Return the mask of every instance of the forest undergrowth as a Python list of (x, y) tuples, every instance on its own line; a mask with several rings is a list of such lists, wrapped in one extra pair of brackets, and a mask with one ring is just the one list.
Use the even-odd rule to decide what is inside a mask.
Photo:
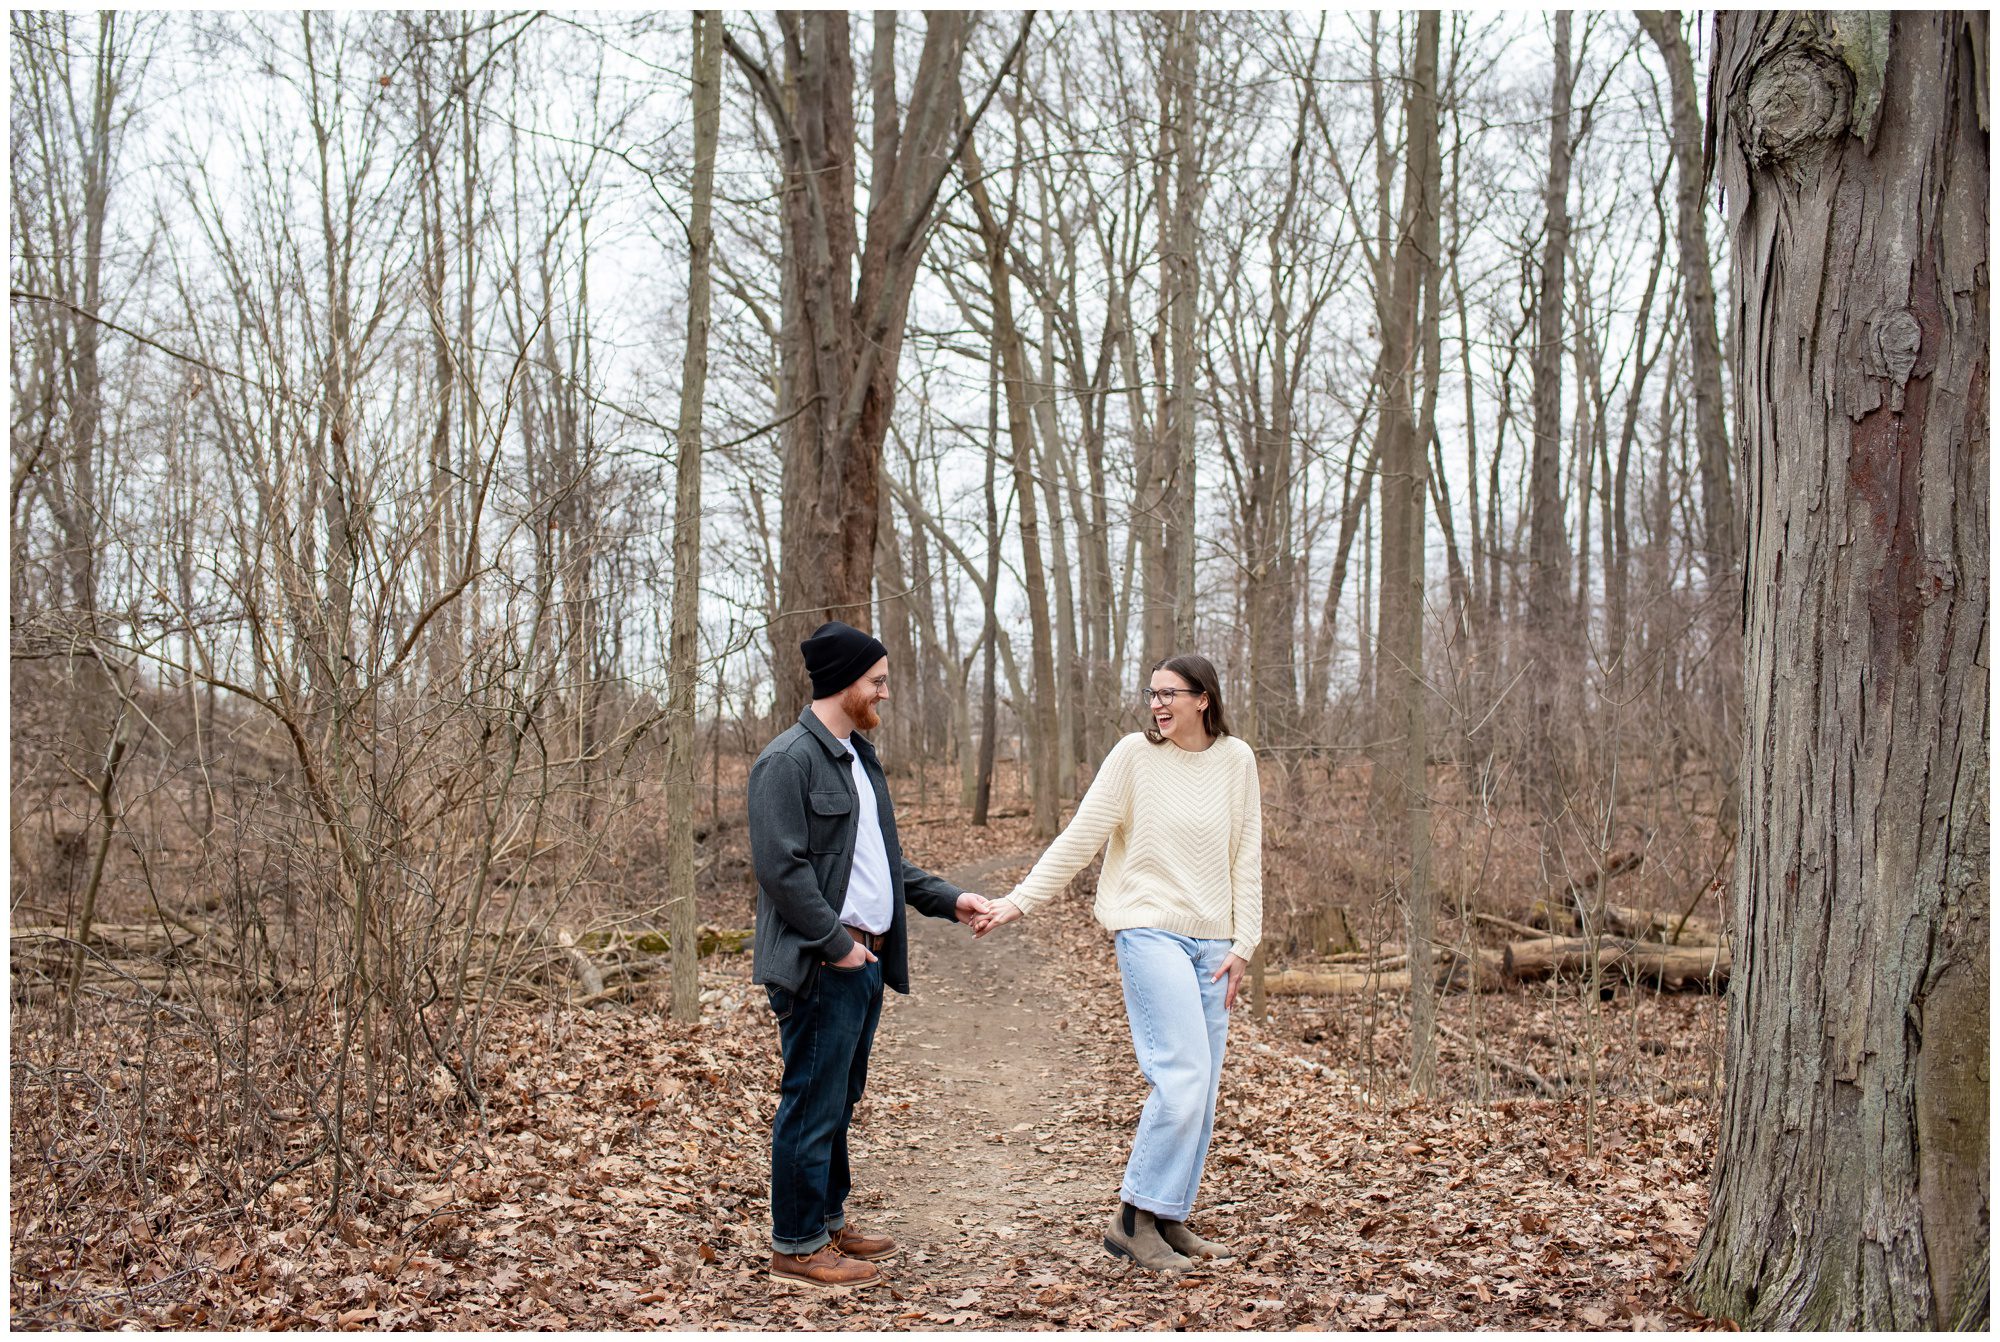
[[(1095, 1243), (1145, 1090), (1131, 1055), (1109, 940), (1089, 917), (1088, 875), (1061, 905), (975, 946), (961, 928), (918, 920), (915, 995), (891, 1003), (857, 1134), (856, 1214), (906, 1238), (887, 1289), (834, 1299), (775, 1291), (765, 1280), (767, 1133), (777, 1074), (774, 1032), (745, 954), (704, 958), (700, 1024), (670, 1021), (661, 981), (589, 1008), (508, 1001), (493, 1008), (478, 1065), (479, 1112), (440, 1074), (354, 1140), (350, 1193), (329, 1215), (330, 1164), (311, 1113), (270, 1108), (256, 1125), (223, 1126), (221, 1095), (285, 1095), (280, 1072), (325, 1075), (324, 1058), (216, 1046), (240, 1021), (97, 999), (68, 1037), (47, 1005), (16, 1003), (11, 1025), (10, 1320), (17, 1327), (416, 1328), (1650, 1328), (1702, 1326), (1675, 1298), (1705, 1215), (1722, 999), (1615, 982), (1595, 999), (1564, 980), (1443, 998), (1439, 1097), (1409, 1096), (1400, 995), (1267, 996), (1262, 1017), (1238, 1008), (1199, 1227), (1239, 1247), (1234, 1264), (1168, 1282), (1116, 1264)], [(1016, 804), (976, 830), (936, 790), (900, 810), (911, 858), (1003, 893), (1037, 850)], [(1275, 885), (1302, 833), (1341, 835), (1333, 804), (1273, 825)], [(747, 925), (751, 899), (735, 879), (711, 883), (703, 921)], [(1347, 914), (1358, 935), (1394, 930), (1362, 899)], [(1341, 871), (1366, 871), (1366, 852), (1349, 837)], [(1274, 954), (1272, 970), (1312, 959), (1298, 947)], [(329, 1054), (337, 1037), (331, 1016), (313, 1036)], [(742, 844), (741, 828), (720, 828), (720, 847)], [(725, 851), (709, 870), (741, 871)]]

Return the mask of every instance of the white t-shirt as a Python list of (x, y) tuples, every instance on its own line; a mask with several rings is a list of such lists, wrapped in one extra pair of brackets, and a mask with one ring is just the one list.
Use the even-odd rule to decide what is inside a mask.
[(851, 774), (857, 797), (857, 817), (855, 851), (840, 920), (843, 924), (873, 933), (886, 933), (893, 921), (893, 888), (876, 795), (865, 769), (849, 740), (841, 737), (841, 744), (849, 749)]

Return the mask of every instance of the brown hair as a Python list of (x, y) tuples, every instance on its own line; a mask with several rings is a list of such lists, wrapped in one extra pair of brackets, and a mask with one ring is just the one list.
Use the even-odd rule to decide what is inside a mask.
[[(1221, 737), (1230, 734), (1226, 721), (1218, 673), (1210, 660), (1198, 654), (1189, 653), (1170, 656), (1155, 664), (1150, 671), (1166, 670), (1182, 679), (1194, 693), (1207, 696), (1207, 706), (1203, 711), (1203, 727), (1210, 737)], [(1165, 739), (1148, 713), (1143, 733), (1150, 742), (1160, 745)]]

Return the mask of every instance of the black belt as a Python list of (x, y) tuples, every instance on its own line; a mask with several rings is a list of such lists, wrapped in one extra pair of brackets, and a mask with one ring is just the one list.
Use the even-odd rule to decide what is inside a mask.
[(872, 952), (879, 954), (884, 948), (888, 939), (888, 933), (876, 933), (850, 925), (843, 925), (852, 938)]

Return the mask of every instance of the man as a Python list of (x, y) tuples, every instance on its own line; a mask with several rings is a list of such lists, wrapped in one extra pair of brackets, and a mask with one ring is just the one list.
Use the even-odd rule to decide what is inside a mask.
[(772, 1129), (771, 1198), (773, 1229), (772, 1280), (839, 1291), (879, 1284), (878, 1263), (897, 1250), (888, 1236), (866, 1234), (846, 1220), (843, 1206), (851, 1188), (846, 1134), (862, 1089), (885, 986), (906, 994), (909, 987), (905, 901), (926, 915), (969, 923), (988, 910), (988, 902), (904, 861), (885, 780), (872, 745), (860, 733), (880, 725), (876, 706), (888, 699), (888, 656), (880, 641), (843, 623), (828, 622), (801, 644), (815, 699), (761, 754), (749, 774), (747, 814), (759, 891), (753, 957), (753, 981), (764, 985), (779, 1027), (784, 1076)]

